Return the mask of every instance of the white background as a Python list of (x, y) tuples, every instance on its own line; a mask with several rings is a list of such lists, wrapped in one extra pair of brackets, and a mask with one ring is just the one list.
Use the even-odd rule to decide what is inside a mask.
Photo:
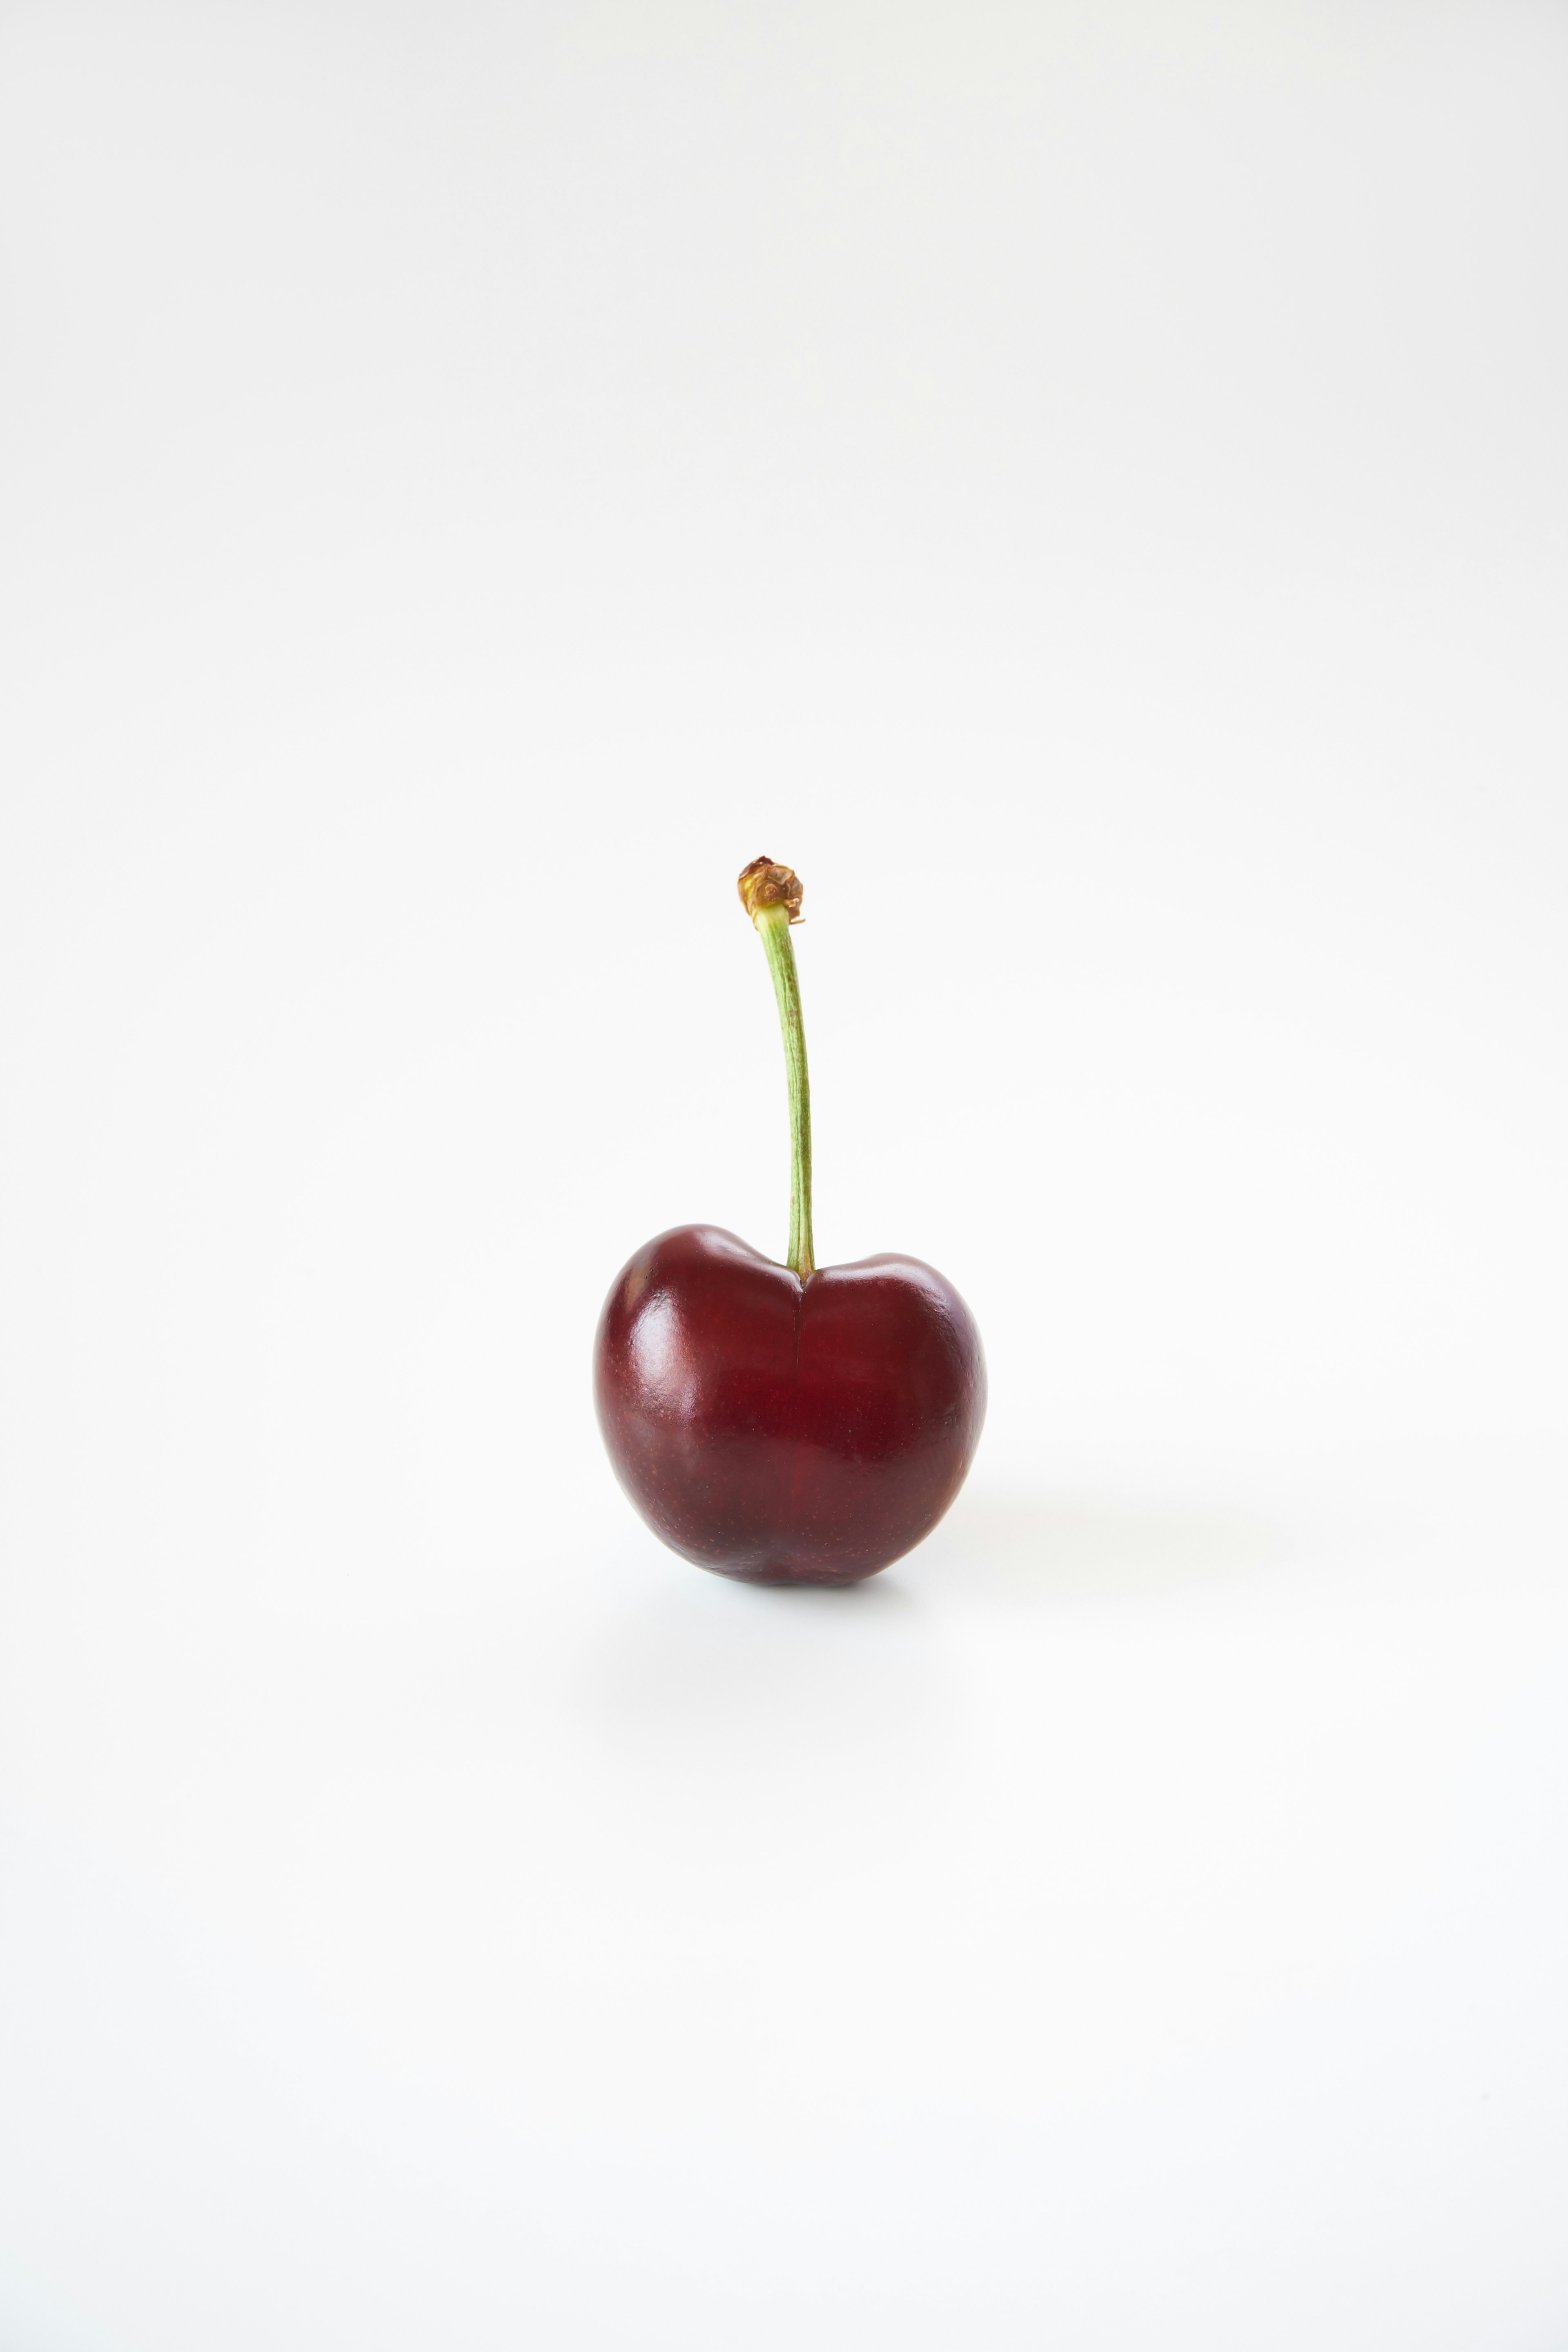
[[(1558, 2352), (1568, 2341), (1568, 1191), (1563, 651), (1568, 608), (1568, 16), (1544, 4), (700, 0), (82, 7), (0, 17), (0, 210), (6, 243), (0, 1034), (4, 1626), (0, 1653), (0, 2341), (5, 2352)], [(592, 1324), (616, 1266), (654, 1231), (700, 1218), (782, 1250), (787, 1185), (782, 1066), (765, 970), (732, 879), (761, 851), (801, 870), (823, 1258), (912, 1249), (959, 1284), (988, 1341), (993, 1412), (970, 1491), (921, 1552), (847, 1596), (736, 1589), (663, 1553), (611, 1481), (587, 1404)]]

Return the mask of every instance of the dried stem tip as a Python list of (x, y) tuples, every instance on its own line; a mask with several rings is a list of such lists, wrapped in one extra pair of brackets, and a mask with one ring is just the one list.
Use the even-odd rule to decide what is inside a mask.
[(794, 871), (762, 856), (752, 860), (742, 871), (738, 879), (739, 895), (747, 912), (753, 921), (763, 909), (777, 906), (784, 907), (791, 925), (801, 920), (800, 910), (804, 887)]

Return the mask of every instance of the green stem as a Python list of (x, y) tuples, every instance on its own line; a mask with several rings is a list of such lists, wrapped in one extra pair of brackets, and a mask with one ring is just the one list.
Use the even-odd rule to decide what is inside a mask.
[(812, 1223), (812, 1164), (809, 1083), (797, 972), (786, 907), (776, 905), (758, 908), (753, 919), (768, 961), (781, 1020), (788, 1088), (791, 1144), (791, 1205), (787, 1265), (805, 1281), (815, 1271)]

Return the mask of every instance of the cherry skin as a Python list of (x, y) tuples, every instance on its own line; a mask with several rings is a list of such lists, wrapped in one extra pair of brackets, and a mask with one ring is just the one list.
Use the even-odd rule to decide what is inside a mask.
[(715, 1226), (691, 1225), (670, 1229), (640, 1249), (616, 1278), (595, 1341), (595, 1400), (604, 1439), (622, 1486), (656, 1534), (689, 1561), (724, 1575), (757, 1583), (846, 1585), (872, 1575), (916, 1546), (939, 1522), (962, 1486), (982, 1431), (987, 1386), (979, 1333), (964, 1302), (940, 1274), (916, 1259), (889, 1255), (799, 1276)]

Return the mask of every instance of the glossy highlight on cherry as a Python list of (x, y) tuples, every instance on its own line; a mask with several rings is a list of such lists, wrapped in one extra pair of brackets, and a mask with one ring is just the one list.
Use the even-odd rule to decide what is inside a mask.
[(683, 1558), (724, 1575), (759, 1583), (846, 1585), (872, 1575), (915, 1547), (939, 1522), (963, 1485), (981, 1433), (986, 1398), (984, 1356), (973, 1318), (951, 1283), (918, 1258), (891, 1254), (821, 1270), (813, 1264), (809, 1087), (790, 924), (798, 919), (802, 887), (791, 871), (762, 857), (742, 873), (741, 898), (767, 950), (784, 1032), (791, 1116), (792, 1184), (789, 1262), (780, 1265), (719, 1227), (678, 1226), (644, 1245), (618, 1273), (602, 1312), (595, 1346), (595, 1403), (607, 1450), (622, 1486), (650, 1528)]

